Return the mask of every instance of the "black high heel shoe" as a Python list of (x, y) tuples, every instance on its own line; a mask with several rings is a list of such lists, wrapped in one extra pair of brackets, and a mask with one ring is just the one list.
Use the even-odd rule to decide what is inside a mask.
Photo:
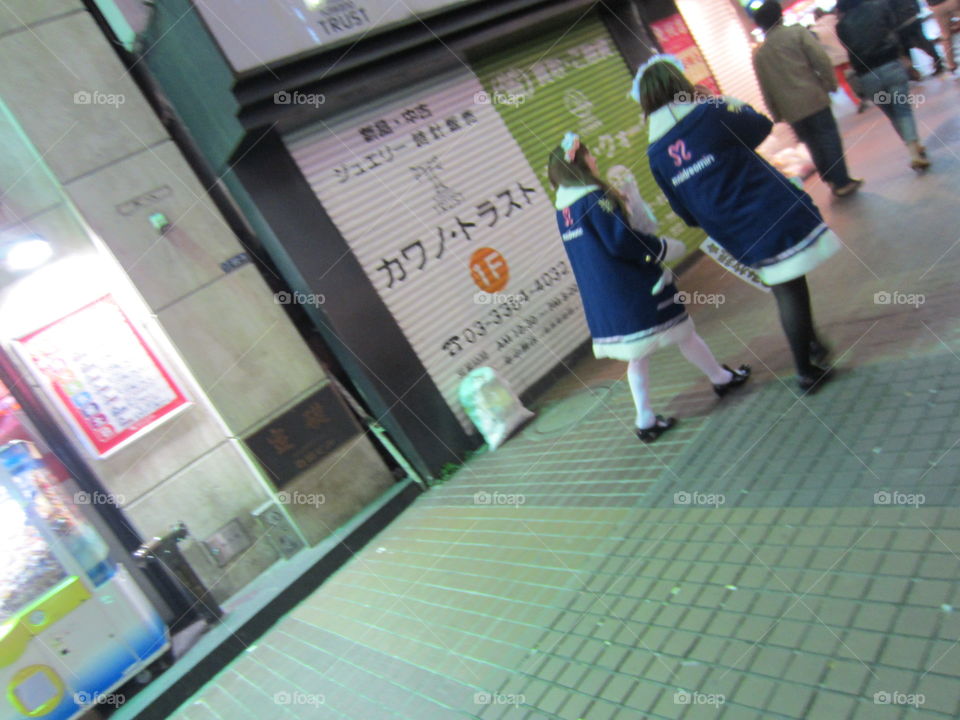
[(724, 384), (718, 385), (714, 384), (713, 389), (717, 396), (722, 398), (730, 391), (742, 385), (749, 379), (751, 372), (751, 367), (746, 364), (742, 364), (736, 371), (726, 365), (722, 365), (723, 368), (730, 372), (733, 376), (731, 380)]

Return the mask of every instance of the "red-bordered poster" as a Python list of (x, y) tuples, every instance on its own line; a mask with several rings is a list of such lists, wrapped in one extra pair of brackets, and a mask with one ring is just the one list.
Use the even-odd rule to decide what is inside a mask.
[(112, 297), (107, 295), (36, 331), (17, 340), (23, 357), (47, 385), (69, 419), (100, 456), (104, 456), (190, 403)]
[(709, 88), (714, 94), (719, 94), (720, 90), (700, 50), (681, 15), (675, 14), (650, 24), (656, 39), (665, 53), (676, 56), (684, 65), (688, 79), (694, 84), (699, 84)]

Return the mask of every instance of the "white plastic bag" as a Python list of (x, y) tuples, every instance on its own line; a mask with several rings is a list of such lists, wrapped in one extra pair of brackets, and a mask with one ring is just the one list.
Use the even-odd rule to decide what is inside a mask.
[(460, 402), (468, 416), (484, 438), (491, 451), (496, 449), (520, 426), (535, 415), (525, 408), (506, 380), (491, 367), (479, 367), (469, 373), (460, 383), (458, 392)]

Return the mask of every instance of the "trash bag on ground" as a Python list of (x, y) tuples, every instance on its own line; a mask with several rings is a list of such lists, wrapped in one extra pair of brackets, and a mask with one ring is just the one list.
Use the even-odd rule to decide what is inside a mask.
[(467, 374), (459, 385), (459, 400), (466, 413), (483, 437), (491, 450), (495, 450), (514, 432), (535, 414), (525, 408), (506, 380), (491, 367), (479, 367)]

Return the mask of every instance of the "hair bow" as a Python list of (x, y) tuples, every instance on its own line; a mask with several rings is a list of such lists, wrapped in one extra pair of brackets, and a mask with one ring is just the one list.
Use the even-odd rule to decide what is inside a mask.
[(580, 146), (580, 137), (575, 133), (571, 132), (567, 132), (564, 137), (561, 143), (561, 146), (565, 153), (565, 158), (568, 163), (572, 163)]
[(661, 62), (666, 62), (671, 64), (678, 69), (681, 73), (685, 72), (684, 64), (676, 56), (668, 54), (655, 54), (639, 67), (635, 75), (630, 93), (630, 97), (636, 102), (640, 103), (640, 82), (643, 75), (652, 65)]

